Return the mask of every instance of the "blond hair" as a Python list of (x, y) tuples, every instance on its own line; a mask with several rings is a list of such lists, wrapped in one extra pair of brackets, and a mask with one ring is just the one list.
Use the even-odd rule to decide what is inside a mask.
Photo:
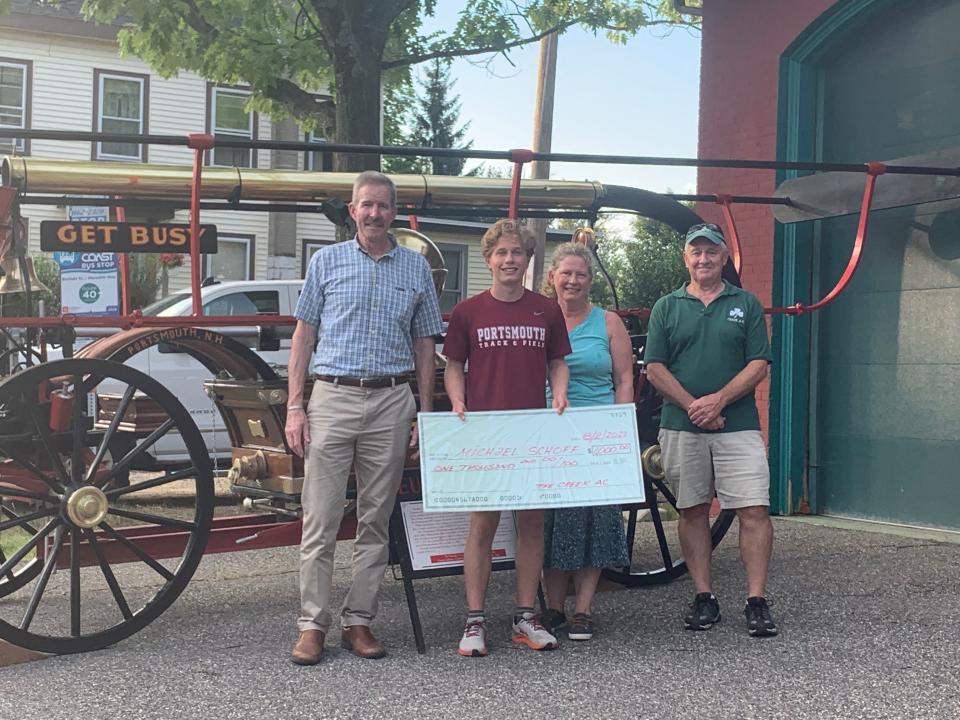
[(550, 281), (549, 273), (557, 270), (564, 259), (573, 256), (581, 258), (584, 262), (591, 282), (594, 278), (594, 262), (592, 254), (589, 249), (579, 242), (567, 242), (557, 246), (553, 252), (545, 281), (541, 290), (542, 294), (553, 299), (557, 298), (555, 289)]
[(529, 227), (521, 220), (503, 218), (497, 221), (486, 230), (481, 241), (481, 248), (484, 259), (489, 259), (501, 237), (506, 235), (517, 239), (521, 247), (526, 253), (528, 258), (533, 256), (536, 245), (536, 239)]

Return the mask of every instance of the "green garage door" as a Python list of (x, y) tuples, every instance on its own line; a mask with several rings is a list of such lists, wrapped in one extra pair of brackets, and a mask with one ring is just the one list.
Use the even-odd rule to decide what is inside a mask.
[[(846, 294), (816, 318), (818, 356), (812, 409), (817, 509), (825, 514), (960, 529), (960, 211), (947, 206), (923, 205), (874, 213), (862, 266)], [(893, 9), (874, 18), (821, 69), (820, 155), (824, 161), (879, 161), (960, 145), (960, 0), (895, 3)], [(833, 286), (847, 262), (855, 234), (856, 218), (843, 218), (821, 223), (815, 283), (821, 294)]]

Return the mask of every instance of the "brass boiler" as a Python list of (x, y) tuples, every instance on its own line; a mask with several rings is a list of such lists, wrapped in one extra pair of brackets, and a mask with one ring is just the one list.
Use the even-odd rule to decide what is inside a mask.
[[(21, 193), (35, 194), (84, 195), (92, 193), (125, 198), (190, 201), (193, 173), (189, 166), (159, 165), (118, 162), (68, 161), (6, 156), (0, 165), (3, 186), (16, 186)], [(351, 196), (356, 173), (313, 172), (247, 168), (208, 167), (203, 170), (200, 197), (205, 200), (318, 203), (337, 198), (342, 200)], [(414, 175), (391, 175), (398, 193), (398, 205), (409, 208), (450, 207), (508, 207), (512, 179)], [(603, 185), (593, 182), (523, 179), (520, 190), (521, 209), (592, 209), (598, 207), (603, 194)]]

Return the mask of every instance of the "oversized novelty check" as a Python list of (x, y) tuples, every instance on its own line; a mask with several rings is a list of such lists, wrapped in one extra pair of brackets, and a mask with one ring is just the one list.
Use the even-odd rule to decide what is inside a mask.
[(463, 422), (453, 413), (420, 413), (418, 418), (424, 512), (503, 510), (588, 506), (643, 502), (644, 496), (637, 426), (633, 404), (570, 408), (560, 415), (551, 409), (478, 412), (468, 412)]

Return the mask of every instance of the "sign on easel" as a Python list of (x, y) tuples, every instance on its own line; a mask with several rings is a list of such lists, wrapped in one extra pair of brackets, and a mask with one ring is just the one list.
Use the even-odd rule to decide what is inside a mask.
[[(462, 567), (464, 559), (464, 547), (469, 527), (469, 513), (424, 513), (421, 501), (400, 502), (412, 568), (416, 571), (441, 568)], [(516, 530), (512, 513), (506, 512), (501, 514), (500, 521), (492, 545), (491, 558), (493, 562), (513, 561), (515, 557), (515, 546)]]

